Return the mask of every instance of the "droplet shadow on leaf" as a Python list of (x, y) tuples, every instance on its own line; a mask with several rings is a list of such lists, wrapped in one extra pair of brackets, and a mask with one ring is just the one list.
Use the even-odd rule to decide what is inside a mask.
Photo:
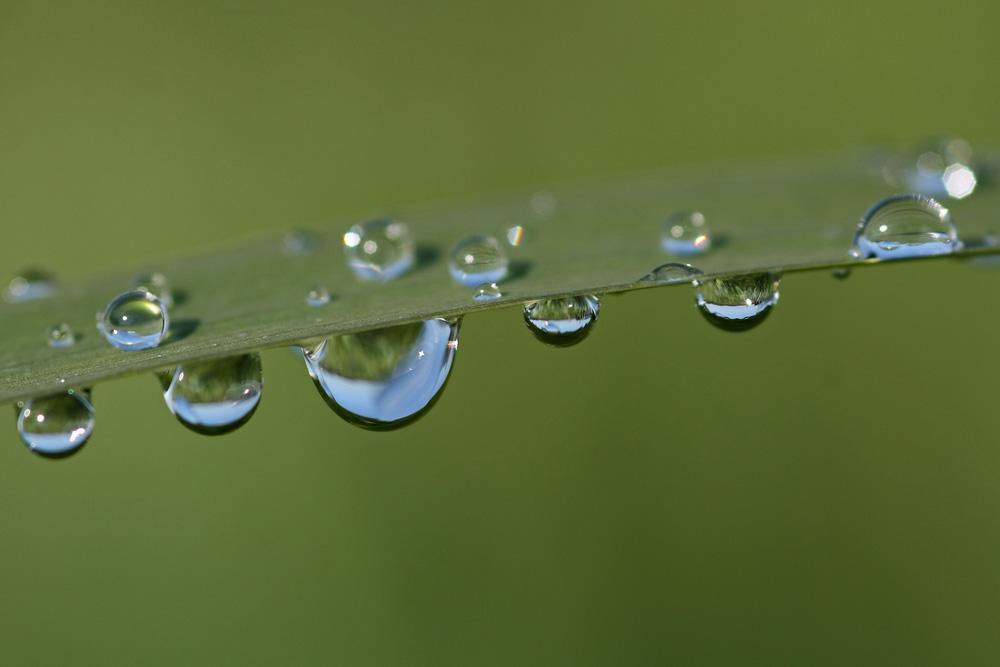
[(201, 325), (201, 320), (196, 318), (187, 318), (189, 319), (172, 320), (168, 331), (161, 344), (162, 345), (168, 345), (183, 340), (192, 334)]

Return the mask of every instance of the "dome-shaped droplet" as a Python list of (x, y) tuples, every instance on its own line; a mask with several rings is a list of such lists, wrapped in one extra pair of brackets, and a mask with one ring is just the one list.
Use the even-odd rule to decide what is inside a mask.
[(708, 321), (722, 329), (735, 332), (748, 330), (758, 325), (764, 320), (778, 300), (780, 275), (770, 272), (721, 278), (715, 278), (694, 281), (697, 306)]
[(17, 430), (22, 441), (34, 452), (47, 457), (58, 458), (70, 455), (82, 447), (92, 433), (95, 421), (95, 413), (87, 390), (69, 391), (45, 397), (32, 399), (18, 403)]
[(592, 295), (585, 295), (553, 299), (541, 300), (525, 304), (523, 313), (525, 322), (532, 333), (536, 338), (549, 345), (565, 347), (581, 342), (588, 334), (597, 320), (600, 307), (599, 297)]
[(166, 335), (169, 325), (167, 310), (152, 293), (141, 291), (129, 291), (118, 296), (109, 303), (102, 313), (98, 315), (99, 328), (111, 344), (123, 350), (141, 350), (157, 347)]
[(496, 299), (502, 296), (499, 286), (495, 283), (485, 283), (480, 285), (474, 290), (473, 299), (477, 301), (486, 301)]
[(863, 217), (854, 238), (854, 246), (849, 253), (852, 258), (863, 258), (895, 259), (948, 254), (960, 247), (956, 229), (947, 210), (934, 200), (918, 194), (904, 194), (887, 198), (874, 205)]
[(415, 259), (415, 243), (407, 225), (398, 221), (379, 219), (357, 224), (344, 234), (344, 248), (349, 267), (360, 278), (367, 281), (386, 282), (401, 275), (411, 268)]
[(494, 237), (479, 235), (466, 237), (456, 245), (449, 258), (448, 264), (450, 273), (455, 280), (470, 287), (476, 287), (485, 283), (498, 283), (507, 275), (508, 259), (502, 247)]
[(164, 391), (164, 398), (168, 407), (181, 423), (200, 434), (217, 435), (232, 431), (248, 421), (258, 406), (262, 391), (262, 367), (259, 353), (253, 353), (221, 359), (182, 365), (160, 376)]
[(42, 269), (32, 268), (23, 271), (13, 278), (3, 291), (3, 297), (7, 302), (14, 303), (36, 300), (52, 296), (57, 291), (57, 284), (54, 275)]
[(49, 327), (47, 341), (49, 346), (56, 348), (63, 348), (74, 344), (75, 340), (74, 333), (69, 325), (65, 323), (62, 323)]
[(667, 263), (657, 267), (652, 271), (641, 278), (637, 282), (644, 283), (665, 284), (691, 282), (703, 272), (689, 264), (683, 263)]
[(329, 303), (331, 298), (329, 291), (324, 286), (315, 286), (308, 290), (306, 296), (306, 303), (311, 306), (317, 307), (325, 305)]
[(711, 244), (708, 228), (703, 215), (698, 212), (679, 212), (669, 216), (665, 223), (661, 240), (661, 244), (664, 250), (674, 254), (686, 256), (699, 254), (708, 250)]
[(902, 173), (891, 180), (900, 181), (912, 190), (931, 197), (949, 197), (960, 199), (970, 195), (978, 184), (974, 166), (972, 148), (966, 141), (958, 138), (949, 138), (939, 141), (926, 144), (913, 151), (910, 157), (897, 163), (897, 169)]
[(169, 282), (165, 275), (161, 273), (143, 274), (134, 280), (132, 289), (136, 291), (141, 291), (150, 293), (158, 299), (164, 308), (170, 308), (173, 303), (173, 293)]
[(428, 411), (441, 393), (450, 372), (458, 344), (459, 321), (432, 319), (426, 321), (333, 337), (304, 352), (307, 367), (321, 394), (334, 411), (354, 425), (375, 430), (387, 430), (401, 427), (413, 422)]

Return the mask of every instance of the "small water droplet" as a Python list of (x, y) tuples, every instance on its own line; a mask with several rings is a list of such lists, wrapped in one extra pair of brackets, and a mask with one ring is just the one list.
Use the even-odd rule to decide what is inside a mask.
[(302, 256), (310, 254), (316, 251), (319, 247), (321, 243), (320, 237), (312, 231), (302, 229), (289, 231), (284, 237), (282, 243), (282, 249), (285, 254), (292, 256)]
[(711, 240), (704, 216), (698, 212), (679, 212), (669, 216), (664, 225), (661, 243), (663, 249), (674, 254), (686, 256), (699, 254), (708, 250), (711, 244)]
[(170, 308), (173, 304), (173, 293), (169, 282), (165, 275), (161, 273), (142, 274), (133, 281), (132, 290), (137, 291), (148, 292), (152, 294), (159, 300), (163, 307)]
[(700, 270), (689, 264), (683, 263), (667, 263), (657, 267), (652, 271), (641, 278), (637, 282), (644, 283), (667, 284), (675, 283), (692, 282), (695, 277), (702, 274)]
[(23, 271), (12, 279), (3, 291), (3, 299), (10, 303), (25, 302), (49, 297), (56, 293), (57, 285), (54, 275), (39, 268), (31, 268)]
[(928, 197), (916, 194), (903, 194), (884, 199), (868, 210), (861, 221), (855, 235), (854, 246), (849, 252), (851, 258), (862, 258), (896, 259), (947, 254), (961, 247), (956, 230), (947, 209)]
[(394, 279), (409, 270), (415, 261), (415, 243), (407, 225), (398, 221), (378, 219), (354, 225), (344, 236), (344, 249), (349, 267), (360, 278), (367, 281), (384, 282)]
[(306, 303), (311, 306), (317, 307), (325, 305), (329, 303), (331, 299), (329, 291), (324, 286), (316, 286), (308, 290), (306, 297)]
[(473, 295), (473, 299), (479, 301), (491, 300), (496, 299), (502, 296), (501, 292), (497, 283), (485, 283), (478, 286), (475, 290)]
[(837, 267), (832, 269), (831, 270), (831, 274), (834, 278), (841, 279), (845, 279), (851, 276), (851, 267)]
[(227, 433), (241, 426), (249, 420), (257, 408), (262, 394), (262, 367), (259, 352), (180, 366), (160, 375), (166, 405), (180, 422), (195, 432), (207, 435), (218, 435)]
[(508, 273), (508, 259), (501, 245), (492, 236), (476, 235), (465, 238), (457, 244), (450, 255), (448, 264), (450, 273), (455, 280), (471, 288), (486, 283), (499, 283)]
[(780, 278), (779, 274), (768, 272), (721, 278), (715, 278), (695, 281), (695, 297), (700, 310), (709, 322), (722, 329), (736, 332), (748, 330), (757, 326), (764, 320), (778, 301), (779, 295), (778, 289)]
[(440, 395), (450, 372), (458, 345), (459, 320), (430, 319), (426, 321), (332, 337), (303, 353), (309, 372), (321, 394), (335, 412), (352, 424), (374, 430), (390, 430), (410, 424), (428, 411)]
[(505, 235), (510, 246), (515, 247), (520, 247), (525, 242), (525, 228), (521, 225), (515, 225), (510, 227), (506, 230)]
[(98, 316), (99, 328), (111, 344), (122, 350), (142, 350), (156, 347), (161, 343), (169, 328), (168, 311), (152, 293), (140, 291), (128, 291), (114, 298)]
[(59, 458), (69, 455), (79, 450), (86, 442), (92, 433), (95, 421), (95, 413), (89, 397), (89, 390), (69, 391), (18, 403), (17, 430), (22, 441), (34, 452), (46, 457)]
[(48, 336), (47, 341), (49, 346), (56, 348), (63, 348), (74, 344), (75, 340), (74, 333), (69, 325), (65, 323), (51, 326), (48, 331)]
[(598, 318), (600, 307), (600, 300), (595, 294), (552, 299), (541, 300), (525, 304), (523, 313), (525, 322), (534, 336), (546, 344), (563, 347), (571, 346), (583, 340), (589, 333)]

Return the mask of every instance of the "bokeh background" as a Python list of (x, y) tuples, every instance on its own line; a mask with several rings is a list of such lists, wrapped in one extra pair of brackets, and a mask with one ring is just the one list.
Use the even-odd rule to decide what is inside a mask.
[[(697, 316), (687, 289), (648, 290), (608, 300), (592, 337), (574, 349), (546, 349), (531, 338), (515, 309), (467, 318), (450, 387), (428, 417), (401, 432), (375, 434), (348, 426), (325, 407), (295, 356), (282, 349), (265, 354), (265, 397), (255, 419), (236, 433), (211, 440), (186, 431), (168, 414), (152, 377), (136, 377), (96, 387), (96, 434), (80, 455), (54, 463), (25, 451), (12, 426), (0, 432), (0, 660), (5, 664), (375, 664), (379, 665), (644, 664), (996, 664), (1000, 656), (1000, 457), (997, 434), (996, 270), (939, 261), (865, 270), (842, 282), (820, 273), (789, 276), (776, 311), (761, 328), (739, 336), (717, 331)], [(0, 272), (40, 263), (68, 280), (112, 267), (143, 263), (260, 232), (350, 220), (390, 208), (675, 167), (822, 153), (877, 141), (903, 145), (937, 133), (958, 133), (978, 145), (997, 139), (1000, 4), (984, 2), (835, 3), (495, 2), (3, 2), (0, 12)]]

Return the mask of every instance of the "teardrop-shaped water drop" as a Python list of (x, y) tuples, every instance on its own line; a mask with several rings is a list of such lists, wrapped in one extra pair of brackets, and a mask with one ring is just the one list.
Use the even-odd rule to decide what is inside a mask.
[(152, 273), (139, 276), (134, 280), (132, 289), (136, 291), (142, 291), (151, 293), (159, 300), (163, 307), (170, 308), (173, 304), (173, 293), (169, 282), (165, 275), (161, 273)]
[(324, 286), (315, 286), (306, 292), (306, 303), (311, 306), (316, 307), (322, 306), (327, 304), (330, 302), (331, 298), (329, 291)]
[(431, 320), (333, 337), (303, 352), (308, 370), (321, 394), (335, 412), (354, 425), (373, 430), (390, 430), (410, 424), (426, 413), (438, 398), (450, 373), (457, 348), (460, 322), (441, 319)]
[(22, 441), (35, 453), (52, 458), (59, 458), (67, 456), (79, 450), (86, 442), (92, 433), (95, 421), (95, 412), (90, 400), (89, 390), (71, 390), (57, 394), (18, 402), (17, 430)]
[(659, 266), (652, 271), (641, 278), (637, 282), (642, 283), (665, 284), (692, 282), (697, 276), (702, 274), (702, 271), (689, 264), (672, 262), (665, 264)]
[(711, 244), (708, 228), (703, 215), (698, 212), (679, 212), (673, 214), (666, 220), (661, 238), (661, 244), (663, 249), (674, 254), (686, 256), (699, 254), (708, 250)]
[(476, 287), (485, 283), (499, 283), (508, 273), (508, 259), (503, 248), (495, 238), (482, 235), (476, 235), (465, 238), (456, 245), (449, 258), (448, 264), (450, 273), (455, 280), (470, 287)]
[(262, 367), (259, 352), (209, 361), (182, 365), (160, 376), (167, 406), (180, 422), (192, 430), (205, 435), (218, 435), (230, 432), (247, 422), (258, 407), (262, 392)]
[(407, 225), (399, 221), (379, 219), (354, 225), (343, 237), (345, 254), (350, 269), (360, 278), (367, 281), (384, 282), (391, 280), (401, 275), (411, 268), (415, 260), (416, 253), (414, 240)]
[(75, 338), (72, 328), (65, 322), (60, 324), (51, 326), (48, 331), (47, 341), (49, 346), (55, 348), (63, 348), (74, 344)]
[(128, 291), (114, 298), (98, 316), (99, 328), (111, 344), (122, 350), (142, 350), (157, 347), (166, 335), (169, 325), (167, 310), (153, 293), (142, 291)]
[(57, 285), (54, 275), (42, 269), (32, 268), (22, 271), (10, 281), (3, 291), (3, 299), (10, 303), (16, 303), (30, 301), (49, 297), (56, 293)]
[(736, 332), (748, 330), (757, 326), (764, 320), (778, 301), (780, 274), (768, 272), (721, 278), (714, 278), (694, 281), (697, 306), (709, 322), (724, 330)]
[(473, 299), (477, 301), (487, 301), (496, 299), (501, 297), (502, 295), (501, 291), (497, 283), (485, 283), (480, 285), (474, 290)]
[(883, 199), (868, 210), (859, 224), (849, 256), (856, 258), (896, 259), (948, 254), (961, 247), (957, 232), (947, 209), (934, 200), (919, 194), (902, 194)]
[(562, 347), (573, 345), (583, 340), (588, 334), (597, 320), (600, 309), (600, 301), (596, 295), (584, 295), (561, 298), (541, 300), (525, 304), (523, 313), (525, 322), (529, 329), (536, 338), (547, 344)]

